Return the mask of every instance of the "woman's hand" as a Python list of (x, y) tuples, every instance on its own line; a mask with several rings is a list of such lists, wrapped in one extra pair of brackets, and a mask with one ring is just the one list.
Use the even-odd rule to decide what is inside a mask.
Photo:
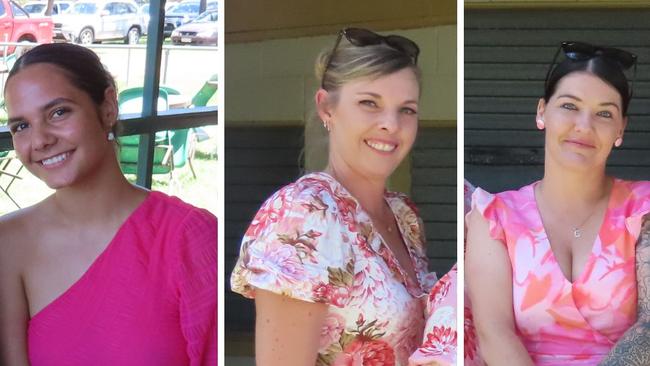
[(533, 366), (533, 362), (515, 331), (515, 324), (513, 310), (511, 265), (504, 243), (490, 237), (488, 223), (476, 209), (469, 214), (465, 265), (466, 281), (472, 306), (472, 312), (479, 340), (479, 347), (481, 356), (488, 365), (500, 365), (507, 364), (520, 366), (527, 365)]
[(327, 304), (314, 303), (293, 299), (287, 296), (279, 295), (268, 291), (257, 289), (255, 293), (256, 315), (256, 327), (255, 344), (256, 364), (266, 366), (297, 366), (314, 365), (318, 354), (319, 342), (321, 331), (328, 309)]

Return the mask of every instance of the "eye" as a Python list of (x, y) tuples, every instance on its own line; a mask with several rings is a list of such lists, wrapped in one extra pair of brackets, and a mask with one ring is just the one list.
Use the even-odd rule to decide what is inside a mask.
[(67, 108), (62, 107), (55, 109), (51, 114), (51, 118), (60, 118), (64, 116), (70, 110)]
[(14, 122), (16, 123), (12, 123), (9, 127), (12, 134), (19, 132), (28, 127), (28, 124), (25, 122)]
[(599, 116), (605, 118), (613, 118), (613, 114), (609, 111), (601, 111), (596, 114)]
[(563, 103), (560, 107), (568, 110), (576, 110), (578, 109), (576, 105), (572, 103)]
[(417, 113), (418, 113), (416, 109), (409, 107), (405, 107), (401, 109), (401, 112), (408, 115), (417, 115)]
[(359, 103), (359, 104), (370, 107), (377, 107), (377, 104), (372, 100), (361, 100)]

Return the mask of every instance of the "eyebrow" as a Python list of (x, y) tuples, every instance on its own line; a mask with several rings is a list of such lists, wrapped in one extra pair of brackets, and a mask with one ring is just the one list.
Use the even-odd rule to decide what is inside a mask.
[[(361, 95), (367, 95), (371, 96), (375, 98), (381, 99), (382, 98), (381, 95), (378, 94), (373, 92), (359, 92), (356, 94)], [(404, 104), (418, 104), (418, 101), (416, 100), (407, 100), (402, 103)]]
[[(558, 99), (564, 97), (576, 100), (581, 102), (582, 100), (576, 96), (568, 94), (562, 94), (564, 95), (560, 95), (557, 97)], [(620, 110), (620, 108), (616, 103), (612, 102), (605, 102), (598, 104), (601, 106), (612, 106), (619, 110)]]
[[(40, 111), (44, 111), (58, 104), (66, 102), (70, 103), (77, 104), (77, 103), (70, 99), (62, 97), (58, 98), (56, 98), (47, 103), (39, 108)], [(12, 123), (20, 122), (24, 120), (24, 117), (20, 116), (15, 116), (17, 117), (12, 117), (8, 118), (8, 122), (7, 123), (8, 125)]]

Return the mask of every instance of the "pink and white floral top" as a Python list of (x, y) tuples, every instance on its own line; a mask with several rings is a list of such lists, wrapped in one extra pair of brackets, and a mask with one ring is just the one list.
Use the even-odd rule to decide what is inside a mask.
[(321, 334), (317, 365), (407, 365), (408, 356), (419, 346), (424, 326), (424, 301), (429, 290), (435, 281), (435, 275), (428, 273), (425, 244), (421, 222), (412, 203), (402, 194), (387, 192), (384, 197), (392, 210), (413, 264), (419, 283), (414, 283), (399, 265), (396, 259), (374, 229), (370, 218), (353, 196), (332, 177), (324, 173), (312, 173), (279, 190), (262, 205), (244, 236), (239, 259), (233, 271), (231, 282), (232, 290), (250, 298), (254, 298), (254, 289), (259, 288), (308, 302), (328, 303), (330, 307)]

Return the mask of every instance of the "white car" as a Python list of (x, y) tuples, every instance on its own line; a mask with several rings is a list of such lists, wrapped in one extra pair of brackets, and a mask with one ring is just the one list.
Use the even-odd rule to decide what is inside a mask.
[(146, 33), (147, 27), (144, 23), (136, 3), (130, 0), (78, 0), (73, 6), (69, 13), (61, 16), (54, 25), (55, 33), (55, 39), (62, 38), (68, 41), (84, 44), (89, 44), (106, 40), (122, 39), (126, 44), (138, 44), (141, 35)]

